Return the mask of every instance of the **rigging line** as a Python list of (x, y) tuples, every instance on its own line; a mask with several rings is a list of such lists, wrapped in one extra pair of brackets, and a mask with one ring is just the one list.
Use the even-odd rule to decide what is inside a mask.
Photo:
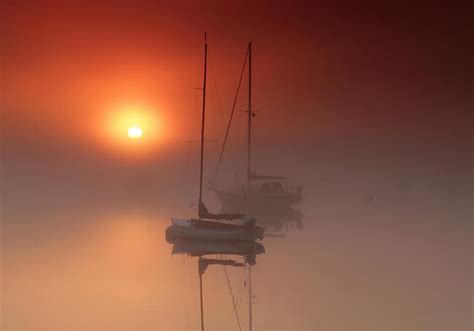
[[(220, 96), (218, 91), (217, 86), (216, 80), (212, 64), (212, 59), (210, 55), (209, 54), (209, 58), (210, 72), (212, 76), (215, 89), (218, 103), (220, 113), (221, 117), (222, 123), (224, 123), (224, 117), (222, 104)], [(225, 130), (225, 126), (224, 124), (224, 128)]]
[[(200, 94), (198, 90), (202, 89), (199, 87), (197, 87), (200, 82), (200, 78), (202, 71), (201, 69), (198, 69), (194, 80), (194, 87), (193, 91), (194, 97), (194, 103), (193, 112), (194, 114), (193, 123), (197, 123), (199, 118), (199, 115), (201, 110), (199, 107)], [(188, 140), (192, 140), (192, 137), (193, 133), (191, 129), (188, 135)]]
[(215, 171), (213, 181), (214, 182), (218, 172), (227, 141), (227, 140), (229, 133), (231, 124), (235, 110), (236, 105), (241, 85), (246, 65), (249, 54), (249, 50), (247, 50), (242, 69), (238, 85), (231, 112), (229, 121), (227, 127), (223, 143), (218, 160)]
[[(200, 96), (199, 90), (202, 89), (197, 87), (200, 81), (200, 77), (202, 70), (200, 69), (196, 71), (196, 75), (194, 81), (194, 90), (193, 88), (194, 101), (192, 115), (192, 123), (194, 124), (199, 122), (199, 117), (201, 110), (199, 106)], [(197, 126), (193, 125), (188, 132), (187, 137), (187, 141), (191, 141), (195, 138), (196, 134), (195, 130), (197, 130)], [(186, 163), (188, 174), (192, 166), (191, 161), (189, 147), (189, 142), (188, 145), (188, 152)]]
[[(199, 104), (200, 98), (196, 87), (193, 92), (194, 96), (194, 102), (193, 106), (192, 119), (193, 117), (192, 123), (198, 123), (200, 113)], [(191, 144), (187, 143), (186, 154), (186, 160), (183, 166), (186, 172), (186, 176), (189, 176), (192, 168), (193, 155), (191, 155), (190, 145)], [(195, 138), (196, 132), (194, 132), (196, 128), (195, 126), (192, 126), (188, 132), (187, 137), (187, 141), (191, 141)], [(196, 86), (198, 82), (201, 71), (202, 70), (198, 70), (196, 76), (194, 85)]]
[[(198, 94), (194, 91), (194, 101), (192, 127), (189, 131), (188, 136), (188, 141), (195, 137), (195, 129), (197, 129), (199, 125), (199, 116), (200, 112), (199, 105), (199, 98)], [(189, 177), (188, 178), (188, 182), (192, 182), (191, 178), (195, 178), (193, 173), (191, 173), (193, 167), (192, 166), (195, 161), (195, 157), (194, 152), (191, 156), (190, 143), (186, 143), (187, 147), (186, 164), (185, 163), (186, 171), (186, 175), (191, 176)]]
[[(257, 141), (257, 137), (256, 130), (253, 130), (252, 135), (253, 144), (252, 142), (255, 151), (259, 150), (257, 148), (258, 144)], [(257, 161), (258, 165), (259, 166), (261, 166), (261, 160)]]
[(228, 289), (232, 299), (232, 304), (233, 308), (236, 318), (236, 320), (239, 330), (242, 331), (240, 323), (240, 321), (238, 313), (235, 299), (231, 286), (229, 277), (227, 271), (226, 265), (223, 265), (224, 272), (226, 277), (227, 285)]
[(245, 265), (245, 267), (243, 269), (240, 282), (239, 292), (237, 298), (237, 306), (241, 301), (241, 299), (243, 291), (242, 292), (245, 283), (244, 279), (245, 277), (247, 265)]
[[(199, 96), (197, 92), (197, 88), (194, 88), (193, 92), (194, 100), (193, 109), (192, 114), (194, 115), (193, 119), (193, 123), (197, 122), (200, 113), (199, 104)], [(194, 80), (194, 86), (198, 85), (199, 76), (201, 71), (199, 69)], [(192, 138), (193, 134), (192, 130), (189, 130), (188, 135), (188, 141), (193, 139)]]

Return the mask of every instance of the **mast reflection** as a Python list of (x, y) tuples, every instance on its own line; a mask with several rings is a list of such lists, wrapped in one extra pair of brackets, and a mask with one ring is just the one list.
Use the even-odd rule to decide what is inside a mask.
[[(198, 257), (198, 269), (200, 296), (201, 330), (205, 331), (204, 318), (203, 275), (208, 268), (213, 265), (218, 265), (234, 267), (244, 267), (248, 264), (248, 281), (244, 284), (248, 284), (249, 325), (249, 329), (252, 330), (252, 301), (253, 297), (252, 290), (251, 269), (256, 263), (256, 256), (265, 253), (265, 249), (262, 244), (252, 241), (243, 242), (239, 241), (232, 242), (228, 241), (187, 240), (174, 238), (171, 236), (167, 236), (167, 241), (171, 244), (173, 244), (172, 255), (179, 254), (185, 254), (194, 257)], [(228, 258), (229, 255), (234, 257), (242, 257), (243, 261), (241, 262)]]

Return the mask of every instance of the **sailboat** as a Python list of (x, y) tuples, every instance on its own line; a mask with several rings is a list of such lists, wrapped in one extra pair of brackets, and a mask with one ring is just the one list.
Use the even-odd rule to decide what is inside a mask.
[[(192, 240), (172, 239), (168, 241), (173, 244), (172, 255), (179, 254), (185, 254), (194, 257), (198, 257), (198, 268), (199, 278), (200, 300), (201, 324), (201, 331), (205, 331), (204, 320), (203, 278), (203, 275), (209, 266), (214, 265), (218, 265), (236, 267), (245, 267), (246, 263), (248, 266), (248, 281), (244, 284), (248, 284), (249, 331), (253, 329), (253, 312), (252, 305), (253, 301), (252, 286), (252, 268), (256, 263), (256, 256), (266, 252), (263, 245), (254, 241), (240, 242), (224, 242), (200, 240)], [(206, 257), (208, 255), (234, 255), (243, 257), (244, 263), (238, 262), (231, 259), (221, 259)]]
[[(294, 189), (290, 190), (287, 185), (285, 177), (269, 175), (260, 175), (253, 172), (251, 168), (251, 146), (252, 120), (255, 115), (255, 112), (252, 107), (252, 42), (249, 42), (246, 56), (242, 72), (242, 76), (248, 58), (248, 108), (247, 113), (248, 117), (247, 124), (247, 181), (246, 185), (227, 188), (220, 188), (211, 184), (211, 188), (215, 193), (222, 205), (222, 210), (232, 210), (242, 212), (247, 212), (252, 211), (257, 208), (287, 208), (302, 201), (302, 186), (300, 185)], [(226, 136), (224, 141), (216, 170), (216, 174), (219, 166), (226, 143), (227, 138), (234, 111), (233, 108), (229, 121)]]
[[(265, 229), (257, 225), (255, 218), (245, 219), (244, 214), (232, 213), (228, 213), (214, 214), (209, 212), (202, 199), (203, 185), (204, 148), (205, 136), (206, 87), (207, 73), (207, 61), (208, 47), (206, 34), (205, 34), (204, 57), (204, 74), (202, 92), (202, 107), (200, 151), (200, 176), (198, 214), (198, 218), (186, 219), (171, 218), (172, 226), (167, 229), (166, 233), (167, 237), (172, 237), (186, 239), (193, 239), (239, 241), (253, 241), (258, 239), (262, 239)], [(240, 223), (232, 223), (233, 220), (241, 220)]]

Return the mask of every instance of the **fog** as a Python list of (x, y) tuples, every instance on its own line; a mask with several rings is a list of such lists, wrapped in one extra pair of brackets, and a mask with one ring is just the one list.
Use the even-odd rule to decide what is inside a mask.
[[(266, 207), (252, 213), (267, 233), (252, 267), (244, 254), (215, 253), (211, 258), (243, 262), (244, 267), (209, 265), (202, 275), (206, 330), (248, 330), (251, 322), (254, 330), (471, 330), (473, 326), (472, 227), (473, 186), (472, 83), (468, 45), (467, 14), (460, 9), (443, 9), (414, 4), (356, 6), (284, 2), (175, 4), (166, 2), (109, 3), (25, 2), (5, 1), (0, 5), (1, 37), (1, 189), (1, 289), (0, 330), (200, 330), (198, 254), (176, 254), (177, 244), (167, 241), (165, 232), (172, 218), (197, 218), (200, 145), (189, 141), (199, 140), (204, 31), (208, 32), (209, 58), (206, 140), (204, 154), (204, 203), (215, 213), (223, 207), (211, 186), (248, 41), (254, 41), (252, 167), (258, 174), (284, 176), (289, 190), (303, 185), (302, 201), (290, 208)], [(222, 186), (243, 185), (246, 179), (247, 78), (245, 74), (226, 150), (215, 181)], [(143, 114), (144, 136), (140, 141), (130, 140), (117, 119), (124, 115), (127, 130), (129, 112)], [(252, 318), (249, 314), (248, 271), (252, 272)]]

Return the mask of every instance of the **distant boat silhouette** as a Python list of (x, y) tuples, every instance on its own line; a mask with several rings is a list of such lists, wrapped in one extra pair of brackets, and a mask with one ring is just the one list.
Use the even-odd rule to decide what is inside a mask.
[[(216, 214), (210, 213), (202, 201), (203, 181), (204, 145), (205, 137), (205, 121), (206, 91), (207, 65), (207, 59), (208, 47), (205, 34), (204, 57), (204, 75), (202, 93), (203, 97), (201, 127), (201, 132), (200, 175), (199, 199), (198, 208), (198, 219), (171, 219), (172, 225), (167, 231), (167, 236), (173, 236), (177, 238), (190, 239), (225, 240), (230, 240), (253, 241), (257, 239), (262, 239), (265, 229), (257, 225), (254, 218), (244, 220), (244, 215), (236, 213), (226, 213)], [(245, 222), (238, 224), (230, 223), (230, 221), (239, 219)]]
[(216, 169), (216, 175), (220, 164), (228, 136), (230, 125), (232, 121), (236, 101), (246, 63), (248, 57), (248, 72), (249, 76), (248, 91), (248, 101), (247, 150), (247, 181), (245, 186), (239, 186), (227, 188), (223, 188), (217, 187), (214, 182), (210, 187), (215, 193), (224, 209), (231, 209), (241, 212), (247, 212), (257, 207), (260, 208), (263, 206), (274, 207), (289, 207), (302, 201), (302, 191), (303, 189), (301, 185), (293, 190), (289, 190), (286, 183), (286, 178), (281, 176), (265, 175), (259, 175), (254, 173), (251, 169), (251, 143), (252, 119), (255, 115), (252, 106), (252, 72), (251, 68), (252, 60), (252, 43), (249, 42), (246, 56), (236, 97), (229, 121), (226, 134), (219, 159)]

